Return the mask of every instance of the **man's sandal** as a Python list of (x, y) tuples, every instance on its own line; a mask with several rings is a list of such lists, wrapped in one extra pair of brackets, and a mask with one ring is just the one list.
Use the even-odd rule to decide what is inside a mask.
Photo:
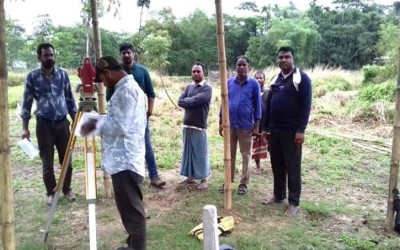
[(219, 189), (220, 194), (221, 193), (224, 193), (225, 192), (224, 188), (224, 184), (222, 184)]
[(238, 188), (237, 193), (238, 195), (242, 195), (246, 194), (247, 190), (247, 186), (244, 184), (240, 184)]

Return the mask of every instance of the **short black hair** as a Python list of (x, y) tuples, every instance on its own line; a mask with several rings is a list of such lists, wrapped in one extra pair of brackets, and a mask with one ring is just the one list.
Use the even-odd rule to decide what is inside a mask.
[(235, 61), (235, 66), (236, 64), (240, 59), (244, 59), (249, 65), (250, 63), (250, 62), (249, 58), (243, 55), (241, 55), (237, 57)]
[(114, 57), (110, 56), (105, 56), (97, 60), (95, 69), (96, 71), (96, 75), (94, 81), (95, 82), (100, 82), (100, 79), (99, 74), (104, 72), (105, 68), (106, 69), (113, 71), (116, 71), (123, 70), (123, 68), (122, 66)]
[(205, 69), (205, 68), (203, 63), (199, 62), (195, 62), (193, 66), (200, 66), (202, 69), (204, 73)]
[(265, 80), (265, 75), (263, 71), (257, 71), (254, 75), (254, 79), (257, 75), (261, 74)]
[(52, 48), (54, 52), (54, 48), (52, 44), (48, 43), (42, 43), (38, 45), (37, 50), (37, 52), (36, 50), (38, 56), (40, 57), (42, 52), (42, 49), (45, 49)]
[(128, 49), (132, 51), (133, 53), (134, 51), (134, 49), (132, 44), (130, 43), (123, 43), (119, 46), (119, 50), (120, 54), (123, 50), (127, 50)]
[(295, 54), (293, 48), (288, 46), (282, 46), (284, 47), (280, 47), (278, 50), (278, 51), (277, 55), (278, 54), (281, 52), (291, 52), (291, 53), (294, 58)]

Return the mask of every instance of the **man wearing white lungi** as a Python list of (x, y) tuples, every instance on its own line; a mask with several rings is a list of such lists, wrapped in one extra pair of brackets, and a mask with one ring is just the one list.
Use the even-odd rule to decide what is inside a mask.
[(195, 63), (192, 68), (192, 72), (191, 73), (193, 82), (187, 85), (183, 93), (179, 98), (178, 103), (179, 106), (185, 109), (183, 127), (183, 150), (180, 175), (187, 177), (187, 178), (184, 182), (191, 184), (195, 183), (197, 179), (200, 180), (200, 184), (197, 189), (204, 190), (208, 188), (207, 177), (211, 174), (208, 152), (208, 143), (206, 129), (210, 103), (212, 95), (212, 88), (204, 79), (204, 65), (200, 63)]

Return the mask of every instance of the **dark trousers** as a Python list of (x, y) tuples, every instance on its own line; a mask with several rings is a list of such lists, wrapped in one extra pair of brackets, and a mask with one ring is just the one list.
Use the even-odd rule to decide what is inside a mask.
[[(61, 166), (66, 153), (70, 136), (70, 123), (66, 118), (64, 121), (57, 123), (51, 123), (37, 119), (36, 132), (37, 140), (40, 153), (40, 157), (42, 161), (43, 171), (43, 180), (46, 188), (47, 196), (54, 194), (54, 190), (56, 186), (56, 180), (54, 172), (54, 148), (57, 148), (59, 162)], [(68, 167), (64, 183), (62, 190), (64, 194), (70, 191), (72, 171), (72, 165), (70, 160)]]
[(288, 181), (288, 186), (289, 196), (288, 200), (290, 204), (298, 206), (300, 201), (301, 187), (301, 163), (302, 147), (295, 144), (294, 142), (296, 130), (285, 130), (273, 129), (270, 134), (270, 154), (274, 180), (274, 195), (276, 200), (282, 200), (286, 198), (286, 177)]
[(135, 250), (146, 250), (146, 217), (143, 202), (143, 196), (140, 188), (140, 184), (143, 180), (143, 177), (132, 171), (126, 170), (112, 175), (112, 180), (116, 205), (121, 217), (121, 219), (125, 229), (129, 235), (128, 240), (127, 238), (128, 247)]

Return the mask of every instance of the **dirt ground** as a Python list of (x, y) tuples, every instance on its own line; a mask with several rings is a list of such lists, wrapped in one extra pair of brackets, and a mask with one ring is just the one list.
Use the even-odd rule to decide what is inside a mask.
[[(325, 186), (321, 189), (311, 188), (305, 188), (302, 193), (302, 199), (318, 202), (329, 202), (335, 204), (344, 204), (348, 207), (358, 209), (361, 213), (348, 216), (342, 214), (327, 218), (321, 218), (319, 214), (305, 213), (300, 214), (309, 221), (323, 221), (324, 226), (321, 230), (339, 234), (344, 231), (363, 232), (368, 234), (369, 230), (383, 237), (393, 237), (391, 233), (386, 233), (382, 217), (386, 211), (386, 192), (376, 191), (372, 183), (368, 183), (361, 179), (353, 180), (350, 175), (348, 180), (341, 181), (341, 185)], [(26, 217), (35, 212), (23, 214), (26, 207), (16, 207), (16, 217), (17, 230), (22, 235), (35, 238), (37, 234), (36, 230), (43, 227), (43, 221), (47, 220), (48, 208), (45, 204), (44, 189), (41, 178), (40, 164), (26, 166), (18, 163), (13, 165), (13, 179), (23, 183), (19, 189), (18, 184), (14, 184), (16, 205), (27, 206), (24, 200), (28, 197), (38, 204), (30, 209), (40, 211), (36, 222), (27, 223), (33, 229), (30, 236), (23, 220), (33, 220)], [(74, 171), (73, 178), (73, 186), (78, 196), (77, 202), (68, 208), (62, 208), (66, 200), (60, 199), (60, 210), (71, 214), (67, 219), (56, 216), (54, 225), (59, 221), (66, 224), (65, 229), (54, 226), (50, 235), (51, 249), (79, 249), (88, 238), (88, 223), (85, 199), (84, 170)], [(159, 170), (161, 178), (167, 182), (166, 188), (160, 189), (151, 187), (147, 177), (143, 184), (144, 199), (149, 225), (156, 224), (162, 219), (164, 214), (193, 192), (199, 192), (194, 185), (185, 186), (178, 183), (183, 180), (179, 173), (179, 165), (171, 170)], [(367, 124), (354, 121), (336, 119), (331, 116), (311, 117), (310, 126), (316, 128), (321, 132), (335, 133), (335, 136), (365, 138), (372, 139), (379, 138), (390, 144), (392, 133), (392, 126), (379, 123), (371, 123)], [(96, 205), (98, 221), (97, 229), (99, 241), (99, 248), (104, 249), (109, 245), (117, 246), (122, 244), (121, 239), (126, 236), (113, 200), (104, 198), (103, 175), (102, 171), (97, 170), (98, 199)], [(267, 161), (263, 166), (261, 175), (257, 174), (254, 163), (252, 167), (252, 174), (255, 181), (272, 186), (272, 173)], [(277, 228), (285, 226), (286, 221), (278, 220), (270, 220), (259, 216), (256, 220), (264, 225)], [(388, 183), (388, 168), (375, 173), (375, 183)], [(356, 173), (361, 172), (375, 171), (367, 156), (362, 162), (366, 164), (353, 169)], [(309, 179), (319, 179), (319, 172), (310, 168), (307, 173)], [(305, 147), (303, 154), (309, 157), (319, 157)], [(247, 225), (237, 216), (237, 220), (241, 229), (246, 230)], [(106, 236), (111, 232), (118, 232), (122, 232), (111, 238)], [(268, 192), (259, 193), (256, 199), (262, 199)], [(214, 182), (212, 176), (210, 185), (215, 187), (221, 183)], [(69, 236), (71, 229), (75, 237)], [(222, 177), (222, 169), (220, 172), (218, 178)], [(371, 241), (380, 241), (372, 237)], [(113, 242), (105, 242), (100, 239)], [(116, 218), (119, 223), (115, 223)]]

